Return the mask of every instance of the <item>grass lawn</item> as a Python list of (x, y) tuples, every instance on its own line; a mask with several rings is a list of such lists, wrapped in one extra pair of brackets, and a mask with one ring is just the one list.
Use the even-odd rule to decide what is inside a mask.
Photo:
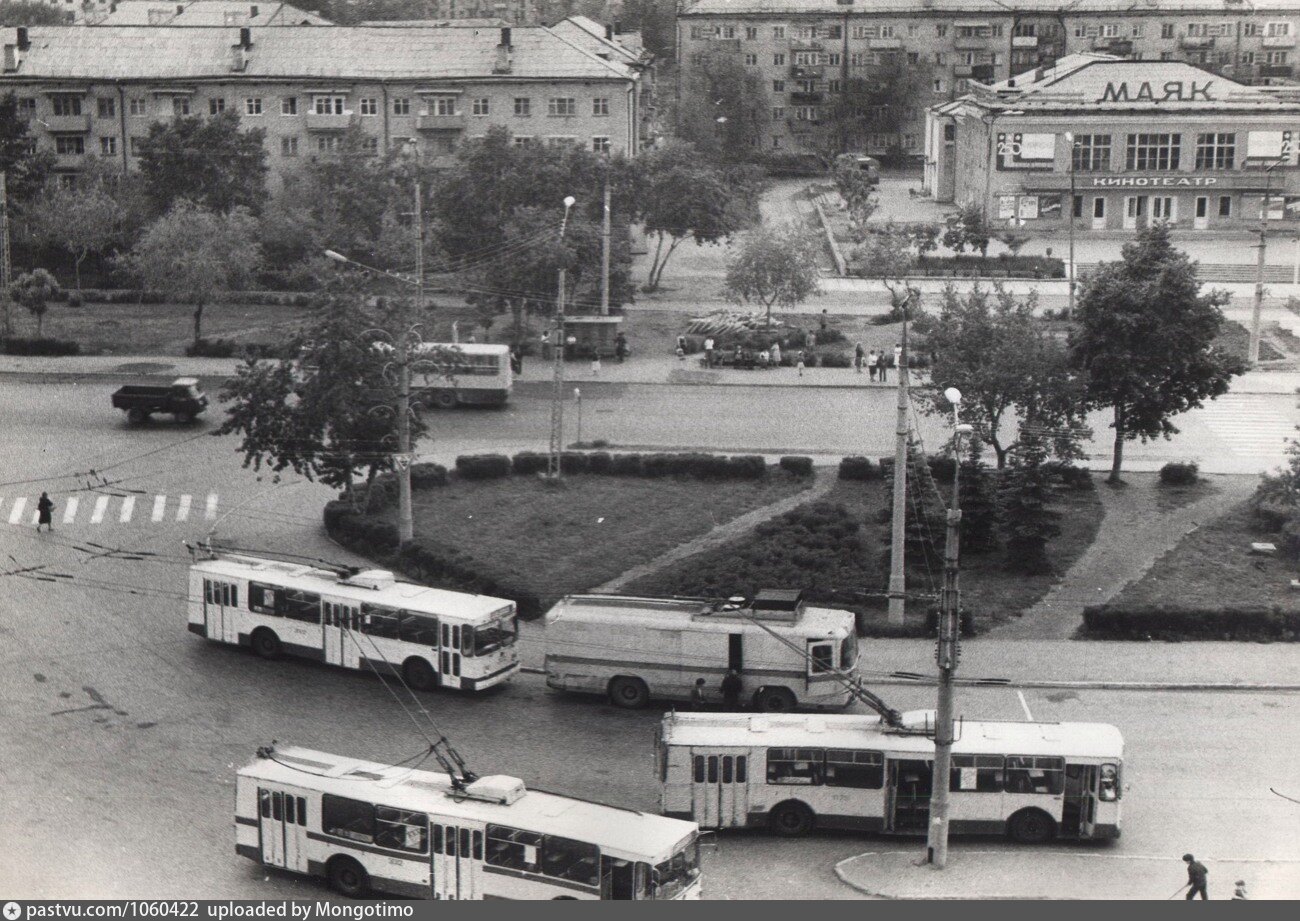
[(641, 478), (598, 475), (572, 475), (557, 489), (535, 477), (517, 476), (488, 481), (456, 481), (448, 487), (415, 491), (414, 502), (416, 539), (427, 544), (459, 548), (472, 557), (481, 571), (504, 584), (551, 600), (568, 593), (585, 591), (705, 533), (717, 525), (808, 488), (812, 483), (775, 470), (764, 481), (707, 481), (690, 478)]
[(1247, 503), (1242, 503), (1225, 514), (1198, 527), (1158, 560), (1142, 579), (1128, 586), (1112, 603), (1119, 605), (1162, 604), (1172, 606), (1212, 607), (1218, 604), (1247, 605), (1276, 605), (1288, 610), (1300, 610), (1300, 595), (1289, 588), (1290, 580), (1297, 577), (1295, 564), (1281, 557), (1254, 556), (1249, 553), (1250, 542), (1271, 541), (1272, 537), (1255, 528)]
[[(1250, 334), (1246, 327), (1236, 321), (1224, 320), (1219, 336), (1215, 339), (1215, 344), (1229, 353), (1243, 360), (1247, 358), (1249, 351), (1249, 342)], [(1286, 357), (1266, 341), (1261, 338), (1260, 347), (1260, 359), (1266, 361), (1281, 359)]]

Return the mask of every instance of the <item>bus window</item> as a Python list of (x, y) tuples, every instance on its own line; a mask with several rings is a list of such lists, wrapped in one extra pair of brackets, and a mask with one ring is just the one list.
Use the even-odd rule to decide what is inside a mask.
[(278, 792), (273, 792), (271, 797), (272, 803), (272, 818), (277, 821), (283, 820), (283, 802), (284, 798), (282, 793)]
[(375, 806), (375, 844), (382, 847), (418, 853), (425, 853), (427, 848), (427, 837), (428, 817), (424, 814), (383, 806)]
[(297, 824), (301, 826), (306, 826), (306, 802), (304, 797), (297, 797)]
[(259, 790), (260, 809), (260, 813), (263, 818), (270, 818), (271, 814), (271, 795), (269, 791), (265, 790)]
[(693, 780), (697, 783), (703, 783), (705, 779), (705, 758), (701, 754), (693, 757)]
[(722, 760), (722, 783), (729, 784), (733, 782), (734, 759), (730, 756), (724, 756)]
[(473, 859), (479, 860), (483, 860), (483, 833), (479, 830), (474, 830), (472, 835), (473, 845)]
[[(513, 613), (508, 612), (504, 616), (494, 619), (486, 624), (473, 628), (473, 651), (465, 651), (467, 655), (483, 655), (514, 644), (517, 634), (517, 622)], [(467, 634), (470, 628), (465, 627)]]
[(254, 612), (267, 615), (278, 615), (276, 604), (276, 592), (273, 587), (251, 582), (249, 582), (249, 609)]
[(718, 756), (709, 756), (707, 760), (707, 783), (718, 783)]
[(401, 612), (395, 609), (374, 605), (362, 605), (362, 632), (373, 637), (396, 639), (400, 639), (400, 628)]
[(460, 636), (461, 628), (458, 626), (451, 626), (451, 632), (450, 643), (445, 643), (453, 652), (459, 649), (461, 645)]
[(813, 674), (831, 671), (833, 666), (834, 645), (826, 643), (821, 643), (810, 646), (809, 651), (811, 670)]
[(747, 756), (738, 756), (736, 759), (736, 782), (742, 784), (747, 783)]
[(1064, 766), (1063, 759), (1050, 757), (1008, 756), (1006, 760), (1005, 787), (1007, 792), (1016, 793), (1060, 794), (1064, 787)]
[(473, 638), (474, 630), (471, 626), (466, 625), (460, 629), (461, 631), (461, 641), (460, 648), (462, 655), (469, 657), (474, 654), (474, 642)]
[(443, 849), (443, 833), (444, 827), (439, 824), (432, 825), (433, 835), (433, 853), (442, 853)]
[(815, 785), (822, 782), (823, 751), (816, 749), (770, 748), (767, 754), (767, 783), (772, 784)]
[(549, 876), (593, 887), (599, 885), (599, 850), (597, 846), (570, 839), (549, 835), (544, 838), (540, 851), (540, 862), (541, 872)]
[(1113, 801), (1120, 798), (1119, 772), (1116, 764), (1101, 764), (1099, 784), (1099, 800), (1104, 801)]
[(213, 584), (207, 579), (203, 580), (204, 592), (204, 601), (207, 603), (215, 603), (213, 597)]
[(602, 898), (610, 900), (633, 900), (635, 891), (634, 884), (634, 864), (629, 861), (606, 856), (602, 858)]
[(291, 796), (285, 796), (285, 822), (289, 824), (297, 824), (296, 821), (295, 797)]
[(286, 618), (312, 623), (320, 624), (320, 596), (316, 594), (302, 591), (289, 589), (281, 592), (278, 603), (279, 613)]
[(399, 638), (404, 641), (431, 646), (438, 646), (438, 623), (436, 619), (430, 616), (405, 612), (401, 612), (399, 622)]
[(375, 807), (371, 804), (325, 793), (322, 798), (321, 828), (324, 833), (357, 841), (373, 843), (375, 836)]
[(644, 900), (653, 898), (652, 888), (653, 884), (651, 866), (647, 863), (639, 862), (635, 865), (634, 898), (640, 900)]
[(949, 789), (954, 792), (1002, 792), (1004, 785), (1004, 760), (1002, 756), (990, 755), (953, 755)]
[(883, 753), (873, 751), (833, 750), (827, 749), (825, 759), (825, 781), (826, 785), (864, 789), (881, 789), (883, 785)]
[(542, 842), (542, 835), (535, 833), (498, 825), (487, 825), (485, 863), (494, 866), (523, 871), (537, 872), (537, 854)]

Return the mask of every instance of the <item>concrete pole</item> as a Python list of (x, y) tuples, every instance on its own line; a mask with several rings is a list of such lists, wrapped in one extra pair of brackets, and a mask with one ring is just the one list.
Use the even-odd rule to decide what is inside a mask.
[(1255, 365), (1259, 362), (1261, 330), (1262, 306), (1265, 273), (1268, 215), (1271, 198), (1271, 175), (1273, 167), (1269, 167), (1266, 171), (1266, 186), (1261, 210), (1255, 286), (1249, 335), (1248, 362), (1251, 366)]
[(907, 312), (911, 297), (910, 292), (903, 304), (902, 350), (897, 375), (896, 441), (892, 503), (890, 574), (888, 592), (888, 622), (898, 624), (904, 623), (906, 600), (905, 560), (905, 531), (909, 424), (908, 367), (908, 331)]
[(611, 189), (609, 179), (609, 165), (607, 159), (604, 189), (602, 235), (602, 253), (601, 296), (600, 307), (601, 315), (609, 315), (610, 305), (610, 270), (611, 248)]
[(1075, 219), (1074, 208), (1076, 196), (1076, 181), (1075, 152), (1077, 148), (1077, 142), (1072, 135), (1068, 135), (1071, 139), (1069, 181), (1070, 179), (1070, 197), (1068, 214), (1069, 240), (1068, 246), (1069, 270), (1069, 279), (1067, 317), (1073, 318), (1075, 311), (1076, 285), (1075, 250)]
[[(406, 297), (400, 298), (397, 338), (399, 386), (397, 406), (397, 426), (398, 454), (396, 459), (398, 490), (398, 523), (399, 545), (413, 540), (413, 517), (411, 475), (412, 451), (410, 423), (411, 390), (410, 345), (410, 320)], [(424, 238), (422, 214), (422, 186), (417, 177), (414, 192), (414, 217), (416, 234), (417, 313), (423, 310), (425, 288), (423, 255), (424, 249)]]

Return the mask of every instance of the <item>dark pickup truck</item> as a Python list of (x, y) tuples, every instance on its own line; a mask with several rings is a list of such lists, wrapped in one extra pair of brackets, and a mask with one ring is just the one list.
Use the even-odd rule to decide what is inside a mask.
[(126, 411), (128, 420), (131, 424), (143, 424), (154, 413), (171, 414), (178, 422), (189, 423), (208, 406), (208, 399), (205, 393), (201, 390), (197, 378), (177, 378), (170, 386), (129, 385), (121, 388), (112, 395), (112, 404), (114, 408)]

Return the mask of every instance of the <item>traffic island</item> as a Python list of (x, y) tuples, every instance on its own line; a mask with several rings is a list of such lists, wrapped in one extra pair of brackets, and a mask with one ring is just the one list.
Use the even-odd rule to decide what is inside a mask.
[[(1143, 856), (1116, 853), (1117, 845), (1108, 850), (1015, 848), (998, 849), (951, 847), (946, 868), (940, 871), (922, 862), (926, 845), (918, 839), (913, 849), (864, 853), (837, 863), (834, 870), (841, 881), (864, 894), (886, 899), (1056, 900), (1168, 900), (1185, 896), (1186, 870), (1180, 855)], [(1236, 880), (1245, 880), (1250, 899), (1300, 899), (1300, 859), (1210, 858), (1198, 856), (1210, 871), (1208, 891), (1211, 899), (1231, 899)]]

